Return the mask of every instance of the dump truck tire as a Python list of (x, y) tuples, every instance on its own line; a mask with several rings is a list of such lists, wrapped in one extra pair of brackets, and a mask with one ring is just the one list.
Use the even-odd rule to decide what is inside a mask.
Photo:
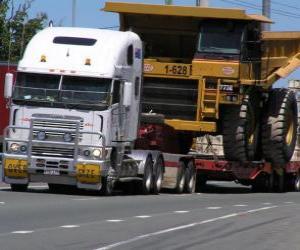
[(10, 184), (11, 190), (14, 192), (26, 192), (28, 188), (28, 185), (26, 184)]
[(297, 128), (297, 104), (295, 94), (291, 91), (287, 89), (272, 89), (269, 95), (269, 98), (265, 106), (263, 119), (262, 124), (262, 141), (263, 153), (266, 160), (274, 164), (279, 165), (283, 165), (287, 163), (291, 158), (295, 149)]
[(241, 106), (229, 106), (223, 109), (223, 117), (222, 122), (224, 155), (227, 160), (244, 162), (248, 161), (259, 160), (259, 131), (260, 129), (259, 124), (260, 112), (259, 105), (259, 101), (260, 93), (255, 92), (250, 95), (246, 95), (244, 98)]

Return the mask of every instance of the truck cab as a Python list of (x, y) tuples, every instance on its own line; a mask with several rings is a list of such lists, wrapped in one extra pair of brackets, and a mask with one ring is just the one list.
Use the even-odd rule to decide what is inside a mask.
[(5, 130), (3, 164), (3, 181), (10, 184), (16, 189), (26, 188), (29, 182), (45, 182), (53, 186), (60, 184), (71, 185), (79, 187), (99, 190), (108, 177), (135, 176), (138, 170), (137, 164), (133, 163), (122, 172), (117, 166), (122, 165), (123, 155), (132, 149), (137, 134), (139, 115), (139, 109), (142, 67), (142, 44), (138, 36), (131, 32), (125, 32), (80, 28), (60, 28), (49, 27), (35, 35), (27, 47), (24, 55), (18, 66), (16, 80), (14, 84), (8, 75), (5, 92), (6, 97), (10, 99), (10, 124)]

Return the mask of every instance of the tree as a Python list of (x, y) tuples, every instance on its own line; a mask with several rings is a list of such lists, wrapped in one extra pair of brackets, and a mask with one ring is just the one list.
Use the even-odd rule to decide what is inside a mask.
[(25, 48), (28, 43), (34, 34), (35, 34), (44, 27), (47, 20), (47, 15), (44, 13), (39, 13), (33, 18), (29, 18), (28, 13), (34, 0), (24, 0), (24, 2), (16, 7), (13, 0), (0, 0), (0, 61), (6, 61), (17, 62), (22, 56)]

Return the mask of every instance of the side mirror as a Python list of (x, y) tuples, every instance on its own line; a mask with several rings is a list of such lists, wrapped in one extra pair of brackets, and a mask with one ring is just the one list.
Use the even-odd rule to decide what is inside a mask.
[(130, 82), (124, 82), (123, 97), (123, 104), (125, 107), (129, 107), (131, 105), (132, 101), (132, 83)]
[(13, 74), (11, 73), (6, 73), (5, 76), (4, 94), (4, 96), (7, 100), (8, 99), (12, 97), (13, 83)]

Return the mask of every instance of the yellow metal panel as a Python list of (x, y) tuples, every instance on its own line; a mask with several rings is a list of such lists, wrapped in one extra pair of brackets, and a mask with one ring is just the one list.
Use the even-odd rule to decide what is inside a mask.
[(216, 123), (214, 122), (196, 121), (177, 120), (175, 119), (165, 119), (165, 123), (170, 126), (177, 130), (189, 131), (202, 132), (202, 131), (209, 132), (216, 132)]
[(182, 77), (190, 77), (192, 72), (192, 65), (190, 64), (177, 63), (165, 62), (160, 62), (153, 60), (149, 60), (145, 59), (144, 62), (144, 73), (150, 76), (153, 75)]
[(99, 183), (101, 179), (101, 166), (93, 164), (77, 164), (76, 167), (76, 172), (77, 180), (82, 183)]
[(27, 173), (28, 164), (27, 160), (15, 159), (5, 159), (4, 172), (5, 176), (12, 178), (22, 179), (28, 177), (28, 171)]
[(239, 62), (214, 61), (210, 60), (194, 60), (192, 64), (192, 72), (193, 76), (213, 77), (226, 78), (238, 78), (239, 76)]
[(262, 39), (265, 40), (294, 40), (292, 39), (300, 40), (300, 32), (294, 31), (284, 32), (285, 31), (281, 32), (262, 32)]
[(246, 14), (244, 10), (240, 9), (213, 8), (203, 7), (182, 6), (168, 5), (156, 5), (150, 4), (130, 3), (110, 2), (106, 2), (105, 6), (103, 9), (104, 11), (121, 13), (128, 14), (158, 15), (180, 16), (187, 17), (225, 19), (253, 20), (264, 22), (270, 22), (270, 20), (261, 16), (257, 15), (253, 16)]

